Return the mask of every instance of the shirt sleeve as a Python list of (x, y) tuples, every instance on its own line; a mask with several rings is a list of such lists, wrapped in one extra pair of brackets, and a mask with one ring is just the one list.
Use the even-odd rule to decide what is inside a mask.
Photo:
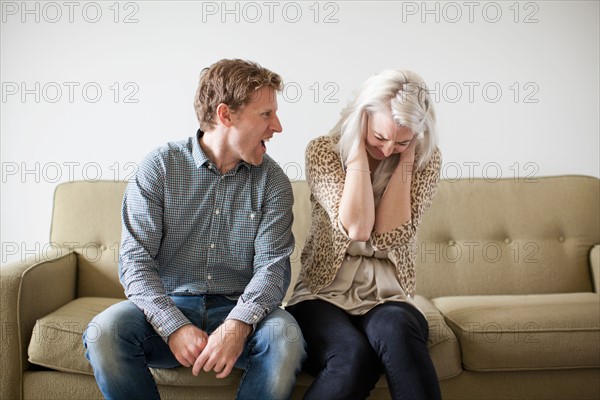
[(255, 240), (255, 253), (253, 263), (253, 276), (227, 318), (239, 320), (254, 327), (267, 315), (276, 308), (280, 306), (290, 283), (291, 275), (290, 257), (293, 252), (295, 243), (292, 232), (293, 214), (292, 209), (294, 200), (291, 184), (281, 169), (273, 168), (267, 186), (268, 193), (261, 208), (261, 220)]
[(409, 244), (415, 237), (422, 217), (429, 207), (439, 184), (441, 164), (441, 153), (437, 148), (424, 168), (413, 173), (411, 188), (411, 220), (393, 230), (383, 233), (373, 232), (371, 236), (373, 246), (376, 250), (386, 252), (395, 249), (402, 245)]
[(159, 266), (155, 259), (161, 246), (164, 197), (164, 177), (166, 173), (166, 168), (157, 151), (147, 156), (141, 163), (135, 178), (128, 184), (125, 194), (122, 207), (122, 229), (121, 246), (119, 260), (119, 276), (127, 297), (144, 312), (147, 320), (158, 334), (166, 341), (173, 332), (190, 322), (176, 306), (168, 296), (159, 274)]

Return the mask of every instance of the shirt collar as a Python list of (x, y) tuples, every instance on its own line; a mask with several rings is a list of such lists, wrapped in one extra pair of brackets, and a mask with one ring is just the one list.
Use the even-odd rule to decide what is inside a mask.
[(199, 143), (200, 138), (203, 136), (204, 132), (198, 129), (192, 144), (192, 155), (196, 165), (198, 168), (203, 165), (210, 162), (210, 160), (203, 151)]
[[(198, 129), (193, 142), (192, 154), (197, 168), (201, 167), (203, 165), (207, 164), (211, 165), (212, 161), (208, 157), (203, 151), (199, 143), (200, 138), (203, 136), (204, 132), (200, 129)], [(252, 165), (242, 160), (237, 165), (234, 170), (237, 172), (241, 166), (245, 166), (249, 170), (251, 170)]]

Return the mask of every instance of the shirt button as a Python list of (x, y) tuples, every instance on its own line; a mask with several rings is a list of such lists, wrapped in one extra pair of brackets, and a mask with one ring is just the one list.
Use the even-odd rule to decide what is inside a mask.
[(213, 243), (211, 243), (210, 246), (211, 249), (215, 247), (215, 244)]
[(159, 332), (162, 332), (163, 330), (162, 326), (161, 328), (160, 326), (158, 329)]
[(207, 277), (208, 280), (211, 280), (212, 278), (211, 274), (210, 276), (209, 274)]
[(220, 210), (218, 209), (216, 209), (215, 212), (216, 215), (219, 215), (220, 214)]
[(254, 219), (255, 217), (255, 213), (251, 213), (250, 215), (250, 219)]

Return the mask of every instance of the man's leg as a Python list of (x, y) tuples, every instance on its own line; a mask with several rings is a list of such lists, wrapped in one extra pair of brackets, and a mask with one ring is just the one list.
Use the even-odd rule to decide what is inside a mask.
[[(132, 301), (123, 301), (112, 306), (96, 316), (89, 324), (83, 337), (86, 355), (92, 366), (97, 383), (105, 398), (109, 400), (116, 399), (160, 399), (157, 386), (148, 367), (171, 368), (180, 366), (166, 342), (158, 335), (147, 321), (143, 312)], [(178, 306), (195, 325), (202, 326), (203, 296), (187, 296), (173, 298)]]
[(297, 375), (305, 358), (304, 341), (300, 328), (294, 318), (287, 312), (277, 307), (257, 325), (255, 332), (248, 339), (244, 351), (236, 363), (236, 367), (244, 370), (237, 397), (241, 400), (246, 399), (287, 399), (291, 396), (296, 380)]

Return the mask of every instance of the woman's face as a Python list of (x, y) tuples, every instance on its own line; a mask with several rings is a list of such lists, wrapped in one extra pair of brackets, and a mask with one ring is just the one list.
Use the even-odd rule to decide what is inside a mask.
[(409, 145), (414, 136), (414, 132), (408, 128), (403, 126), (398, 126), (389, 113), (377, 112), (367, 116), (366, 151), (373, 159), (380, 161), (391, 156), (393, 154), (402, 153)]

